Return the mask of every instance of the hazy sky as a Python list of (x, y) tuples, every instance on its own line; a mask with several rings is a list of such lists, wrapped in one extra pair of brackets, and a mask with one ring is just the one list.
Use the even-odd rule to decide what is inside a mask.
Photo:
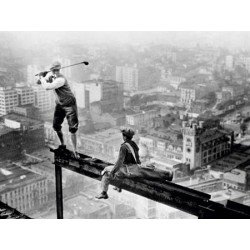
[(177, 32), (173, 31), (169, 32), (165, 31), (114, 31), (92, 31), (94, 32), (88, 31), (86, 32), (82, 31), (78, 32), (74, 31), (56, 32), (51, 31), (51, 32), (36, 31), (32, 32), (10, 32), (0, 33), (1, 36), (11, 36), (11, 41), (20, 45), (22, 44), (28, 46), (37, 45), (49, 42), (78, 43), (84, 44), (105, 43), (152, 43), (166, 43), (178, 46), (194, 46), (198, 43), (202, 45), (222, 46), (221, 47), (249, 49), (250, 45), (250, 32), (242, 32), (238, 31), (234, 32), (223, 32), (191, 31), (179, 31)]

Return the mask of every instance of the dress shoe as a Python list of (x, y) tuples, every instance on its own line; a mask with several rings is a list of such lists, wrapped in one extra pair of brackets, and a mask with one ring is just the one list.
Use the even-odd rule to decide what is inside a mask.
[(122, 189), (117, 187), (112, 188), (118, 192), (122, 192)]
[(96, 196), (95, 198), (98, 199), (108, 199), (108, 196), (106, 192), (102, 192), (102, 193)]

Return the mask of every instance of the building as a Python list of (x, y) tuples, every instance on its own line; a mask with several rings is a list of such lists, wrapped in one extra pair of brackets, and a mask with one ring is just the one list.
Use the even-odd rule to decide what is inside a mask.
[(138, 112), (138, 113), (126, 115), (126, 123), (131, 126), (140, 127), (148, 126), (152, 124), (154, 118), (159, 116), (160, 112), (159, 110), (153, 109), (154, 110), (142, 111)]
[[(91, 155), (95, 155), (102, 159), (107, 160), (115, 160), (117, 157), (119, 152), (120, 146), (123, 142), (120, 130), (118, 129), (112, 128), (105, 130), (91, 134), (80, 133), (77, 141), (79, 150), (87, 154)], [(52, 124), (46, 121), (44, 125), (45, 141), (46, 144), (51, 144), (58, 143), (58, 139), (56, 134), (52, 127)], [(70, 134), (68, 130), (67, 126), (63, 126), (62, 130), (64, 134), (65, 143), (70, 146), (72, 145), (71, 143)]]
[(244, 56), (240, 57), (239, 62), (244, 65), (244, 67), (248, 70), (246, 71), (250, 71), (250, 57), (244, 57), (246, 56), (242, 57)]
[(206, 85), (194, 83), (188, 82), (184, 82), (180, 84), (179, 88), (181, 91), (181, 95), (180, 100), (182, 104), (186, 106), (190, 106), (192, 102), (193, 102), (201, 98), (202, 98), (203, 94), (204, 96), (208, 90), (207, 89)]
[(14, 107), (18, 106), (18, 95), (16, 90), (10, 87), (0, 87), (0, 116), (6, 115), (14, 109)]
[(34, 105), (28, 104), (26, 105), (18, 106), (13, 108), (13, 113), (28, 117), (32, 118), (36, 118), (38, 115), (38, 109), (33, 106)]
[(101, 87), (101, 101), (100, 99), (102, 109), (102, 113), (108, 113), (114, 111), (120, 111), (122, 110), (124, 105), (123, 94), (123, 85), (119, 82), (110, 80), (106, 80), (102, 82)]
[(187, 163), (190, 164), (190, 168), (191, 170), (199, 167), (207, 165), (216, 160), (232, 152), (233, 138), (233, 132), (230, 132), (216, 128), (208, 129), (203, 128), (203, 122), (199, 122), (199, 125), (195, 123), (190, 122), (183, 122), (183, 163)]
[(91, 103), (102, 100), (101, 99), (101, 92), (102, 94), (101, 86), (101, 82), (98, 81), (98, 80), (95, 80), (91, 81), (87, 81), (80, 83), (73, 82), (72, 85), (72, 90), (77, 100), (78, 107), (83, 108), (88, 108), (90, 104)]
[(42, 121), (36, 120), (31, 118), (16, 114), (12, 113), (14, 114), (9, 114), (5, 116), (4, 117), (4, 124), (9, 128), (18, 130), (21, 132), (20, 134), (22, 138), (22, 143), (23, 149), (24, 149), (28, 152), (30, 152), (38, 149), (44, 146), (44, 140), (45, 142), (44, 133), (44, 125)]
[(39, 109), (40, 112), (43, 112), (51, 110), (52, 106), (52, 100), (51, 93), (53, 91), (49, 91), (44, 89), (40, 86), (34, 86), (32, 87), (34, 92), (35, 98), (34, 106)]
[(100, 102), (101, 110), (102, 113), (111, 112), (115, 110), (122, 110), (124, 104), (123, 97), (123, 84), (112, 80), (105, 80), (99, 79), (97, 80), (93, 80), (85, 81), (81, 83), (72, 83), (72, 89), (76, 97), (79, 108), (87, 108), (89, 109), (91, 104), (95, 102)]
[(47, 202), (48, 183), (46, 178), (34, 173), (24, 169), (14, 164), (10, 164), (12, 165), (7, 165), (0, 167), (0, 200), (5, 203), (23, 213), (26, 213), (31, 210), (37, 207), (41, 206)]
[(118, 82), (122, 82), (124, 85), (124, 91), (137, 91), (138, 89), (138, 70), (136, 65), (133, 67), (128, 67), (126, 64), (123, 68), (122, 66), (117, 66), (116, 69), (116, 81)]
[(233, 70), (234, 63), (234, 59), (233, 56), (229, 55), (228, 54), (225, 58), (225, 66), (226, 70), (231, 71)]
[(25, 86), (23, 87), (17, 87), (16, 89), (18, 96), (18, 104), (19, 106), (22, 105), (34, 104), (35, 102), (35, 98), (34, 91), (31, 87)]
[(175, 88), (175, 89), (179, 89), (178, 88), (181, 83), (186, 81), (186, 78), (177, 76), (169, 76), (167, 79), (167, 80), (171, 86)]
[(216, 92), (217, 102), (218, 103), (222, 103), (227, 101), (231, 99), (232, 97), (230, 92), (226, 91), (222, 91), (220, 92)]
[(0, 125), (0, 159), (17, 159), (21, 157), (23, 149), (23, 146), (21, 132), (16, 129), (12, 129), (7, 127), (3, 125)]
[(222, 87), (222, 92), (228, 92), (232, 95), (231, 96), (233, 99), (240, 96), (244, 95), (244, 88), (243, 88), (240, 86), (226, 86)]
[(65, 201), (64, 202), (64, 208), (65, 212), (69, 214), (71, 219), (72, 218), (76, 218), (81, 219), (79, 218), (86, 219), (111, 219), (112, 217), (112, 212), (108, 204), (98, 201), (94, 200), (93, 197), (91, 198), (86, 195), (80, 193), (79, 195), (70, 198)]
[(224, 174), (223, 179), (223, 185), (228, 188), (230, 188), (241, 191), (245, 191), (247, 187), (247, 172), (244, 171), (239, 169), (234, 169), (230, 172), (228, 172)]
[(104, 113), (102, 112), (106, 109), (103, 110), (103, 107), (101, 102), (100, 101), (98, 102), (93, 102), (90, 106), (90, 112), (92, 121), (96, 124), (101, 123), (108, 123), (112, 126), (124, 126), (124, 125), (126, 121), (125, 116), (126, 116), (125, 112), (120, 111)]
[(36, 65), (28, 65), (27, 68), (27, 83), (30, 85), (34, 85), (36, 83), (37, 79), (37, 77), (35, 75), (39, 72), (41, 71), (39, 67)]

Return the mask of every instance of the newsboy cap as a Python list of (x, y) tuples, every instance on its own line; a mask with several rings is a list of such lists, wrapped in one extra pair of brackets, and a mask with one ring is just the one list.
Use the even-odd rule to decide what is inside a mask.
[(54, 61), (50, 69), (51, 70), (60, 69), (61, 67), (61, 63), (59, 61), (55, 61), (55, 63)]
[(133, 129), (129, 128), (121, 128), (120, 130), (122, 133), (124, 135), (132, 138), (133, 137), (135, 133)]

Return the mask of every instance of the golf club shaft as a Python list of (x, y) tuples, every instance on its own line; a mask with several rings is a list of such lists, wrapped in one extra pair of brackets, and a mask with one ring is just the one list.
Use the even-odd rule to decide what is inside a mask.
[[(66, 66), (61, 67), (60, 69), (62, 69), (74, 66), (82, 64), (88, 65), (89, 63), (84, 61), (79, 63), (78, 63)], [(51, 72), (51, 70), (47, 71), (45, 72)], [(36, 76), (40, 75), (39, 74), (39, 73), (35, 75)]]

